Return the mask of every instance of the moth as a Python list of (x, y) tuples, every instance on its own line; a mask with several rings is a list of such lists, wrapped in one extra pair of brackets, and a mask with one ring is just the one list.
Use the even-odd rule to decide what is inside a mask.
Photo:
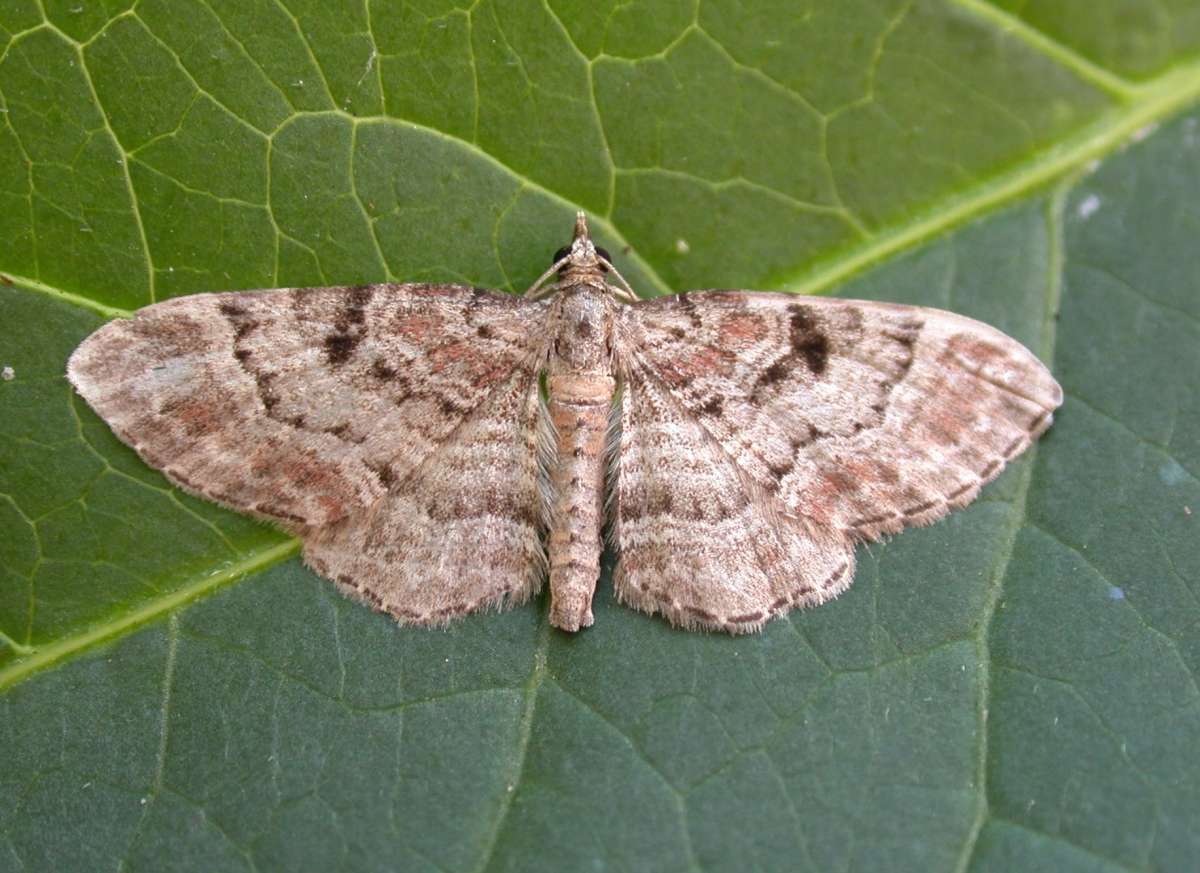
[(525, 296), (451, 284), (391, 284), (204, 294), (160, 302), (100, 328), (79, 346), (68, 363), (69, 380), (118, 436), (176, 485), (194, 494), (276, 523), (302, 540), (305, 562), (344, 592), (405, 623), (440, 624), (468, 612), (525, 602), (549, 579), (551, 624), (570, 632), (590, 625), (605, 532), (618, 556), (613, 582), (618, 600), (686, 628), (748, 633), (791, 608), (821, 604), (845, 590), (853, 580), (855, 544), (935, 520), (970, 501), (1049, 426), (1063, 393), (1044, 365), (1017, 341), (980, 322), (932, 308), (737, 290), (703, 291), (640, 301), (589, 234), (584, 213), (578, 213), (572, 241)]

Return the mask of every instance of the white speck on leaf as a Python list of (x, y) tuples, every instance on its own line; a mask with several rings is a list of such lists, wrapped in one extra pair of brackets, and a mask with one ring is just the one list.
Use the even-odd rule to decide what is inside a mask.
[(675, 241), (675, 249), (677, 253), (682, 255), (690, 253), (690, 246), (685, 239), (680, 238)]
[(1140, 128), (1133, 134), (1132, 138), (1133, 142), (1141, 142), (1155, 132), (1158, 127), (1158, 123), (1151, 123)]
[(1101, 202), (1099, 197), (1094, 194), (1090, 194), (1081, 201), (1077, 209), (1078, 216), (1083, 219), (1087, 219), (1099, 209)]
[(1183, 483), (1188, 477), (1187, 471), (1176, 461), (1172, 457), (1159, 467), (1158, 474), (1163, 483), (1169, 486), (1174, 486)]
[(356, 87), (360, 86), (362, 83), (372, 71), (378, 55), (376, 50), (372, 49), (365, 68), (356, 85)]
[(1120, 601), (1125, 599), (1125, 593), (1123, 589), (1118, 586), (1111, 586), (1108, 595), (1111, 601)]
[(12, 381), (15, 377), (15, 370), (10, 366), (4, 366), (2, 370), (0, 370), (0, 379), (7, 381)]

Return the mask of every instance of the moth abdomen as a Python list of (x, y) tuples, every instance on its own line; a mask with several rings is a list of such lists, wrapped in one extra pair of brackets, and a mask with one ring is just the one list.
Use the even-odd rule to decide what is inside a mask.
[(602, 548), (603, 499), (606, 465), (605, 444), (615, 380), (609, 375), (594, 374), (589, 377), (550, 378), (548, 412), (556, 437), (556, 450), (550, 472), (550, 494), (548, 550), (550, 563), (551, 623), (568, 631), (592, 624), (591, 602), (598, 577)]

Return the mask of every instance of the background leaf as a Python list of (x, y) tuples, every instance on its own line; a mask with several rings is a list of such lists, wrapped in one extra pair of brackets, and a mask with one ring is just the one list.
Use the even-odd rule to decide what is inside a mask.
[[(1200, 856), (1200, 536), (1200, 254), (1200, 112), (1153, 126), (1200, 95), (1200, 8), (1194, 3), (837, 2), (787, 3), (368, 2), (299, 0), (1, 0), (0, 34), (0, 365), (13, 368), (0, 394), (0, 869), (786, 870), (1183, 870)], [(1051, 361), (1068, 397), (1051, 433), (966, 512), (860, 552), (858, 582), (839, 601), (740, 639), (686, 634), (612, 605), (607, 577), (598, 592), (596, 627), (573, 637), (550, 630), (541, 607), (469, 619), (444, 632), (404, 629), (347, 601), (302, 567), (282, 535), (177, 492), (135, 458), (70, 390), (62, 374), (69, 351), (103, 320), (161, 298), (203, 290), (432, 278), (522, 289), (565, 239), (573, 209), (586, 208), (630, 280), (645, 294), (700, 286), (783, 287), (840, 294), (942, 306), (996, 323)], [(1092, 167), (1135, 133), (1140, 142)]]

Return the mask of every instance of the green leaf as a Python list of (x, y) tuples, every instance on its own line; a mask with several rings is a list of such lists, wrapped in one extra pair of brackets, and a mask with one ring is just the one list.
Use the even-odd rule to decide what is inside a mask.
[[(0, 0), (0, 368), (0, 508), (0, 871), (68, 869), (743, 870), (1182, 870), (1200, 854), (1200, 265), (1200, 110), (1165, 120), (1200, 97), (1200, 6), (1190, 2), (1061, 4), (979, 0), (599, 3), (169, 0)], [(302, 566), (283, 535), (175, 491), (117, 441), (64, 381), (65, 357), (101, 321), (171, 295), (231, 288), (439, 278), (521, 290), (565, 239), (574, 208), (586, 209), (627, 276), (642, 293), (724, 285), (818, 291), (947, 307), (999, 325), (1050, 361), (1068, 397), (1050, 433), (965, 512), (859, 552), (858, 582), (838, 601), (743, 638), (691, 635), (613, 605), (607, 574), (597, 595), (595, 627), (572, 637), (548, 628), (543, 605), (468, 619), (443, 632), (405, 629), (344, 599)]]

